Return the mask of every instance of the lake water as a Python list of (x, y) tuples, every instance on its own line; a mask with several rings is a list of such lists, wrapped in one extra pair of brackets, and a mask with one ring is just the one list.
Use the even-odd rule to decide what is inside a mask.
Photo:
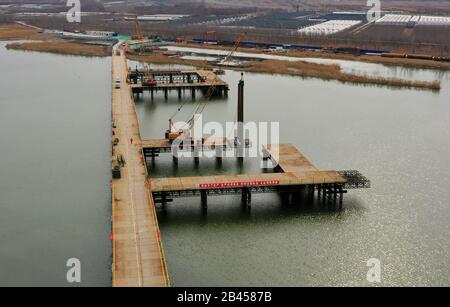
[(92, 59), (13, 51), (6, 51), (4, 42), (0, 42), (1, 89), (0, 94), (0, 150), (1, 154), (0, 167), (0, 286), (22, 285), (33, 286), (66, 286), (67, 259), (78, 258), (81, 262), (82, 286), (109, 286), (111, 282), (111, 246), (109, 239), (111, 228), (110, 172), (111, 88), (110, 59)]
[[(163, 240), (172, 286), (261, 286), (366, 285), (367, 259), (380, 258), (382, 266), (382, 285), (449, 285), (450, 211), (450, 137), (450, 74), (418, 70), (398, 71), (418, 79), (441, 79), (443, 88), (440, 92), (342, 84), (338, 82), (246, 73), (246, 121), (280, 121), (281, 142), (294, 144), (320, 169), (357, 169), (373, 181), (371, 190), (351, 191), (345, 198), (343, 211), (337, 211), (306, 203), (289, 206), (283, 203), (277, 194), (254, 195), (251, 214), (242, 212), (239, 196), (210, 197), (207, 217), (201, 214), (199, 199), (180, 199), (158, 210)], [(110, 59), (91, 59), (12, 51), (6, 51), (2, 42), (0, 48), (1, 85), (0, 98), (0, 134), (2, 139), (0, 169), (0, 285), (66, 285), (66, 260), (78, 257), (82, 263), (82, 285), (110, 286), (111, 246), (109, 241), (111, 208), (108, 182), (110, 178)], [(180, 160), (178, 169), (172, 166), (170, 157), (162, 156), (148, 166), (155, 177), (248, 172), (260, 172), (259, 161), (249, 160), (241, 167), (233, 159), (224, 161), (222, 169), (212, 160), (202, 160), (197, 168), (191, 159)], [(181, 104), (175, 94), (166, 102), (160, 94), (152, 103), (148, 96), (136, 102), (143, 138), (162, 138), (169, 119)], [(204, 113), (204, 121), (231, 121), (235, 119), (238, 73), (228, 72), (223, 77), (231, 86), (229, 98), (210, 101)], [(175, 120), (185, 120), (195, 106), (188, 101)], [(383, 74), (384, 66), (373, 66), (358, 68), (362, 72)]]
[[(210, 197), (207, 217), (201, 214), (199, 199), (178, 199), (159, 211), (160, 225), (172, 284), (176, 286), (258, 286), (369, 285), (366, 279), (368, 259), (379, 258), (382, 265), (382, 285), (448, 285), (450, 281), (450, 228), (449, 224), (450, 176), (450, 75), (428, 70), (415, 70), (360, 63), (355, 63), (349, 68), (365, 74), (422, 80), (441, 80), (443, 89), (439, 92), (371, 86), (351, 85), (332, 81), (254, 74), (245, 74), (246, 89), (245, 112), (247, 121), (280, 121), (281, 142), (294, 144), (320, 169), (357, 169), (372, 180), (372, 189), (351, 192), (345, 197), (344, 209), (338, 213), (308, 202), (288, 207), (277, 194), (254, 195), (250, 215), (243, 213), (239, 196)], [(233, 159), (225, 161), (222, 169), (213, 160), (202, 160), (197, 168), (191, 159), (180, 160), (178, 167), (173, 166), (170, 156), (162, 156), (149, 165), (152, 176), (180, 176), (251, 172), (260, 172), (258, 161), (248, 160), (242, 168)], [(166, 102), (161, 94), (152, 102), (148, 96), (136, 102), (142, 133), (145, 138), (161, 138), (168, 125), (167, 121), (182, 103), (175, 93)], [(237, 85), (240, 74), (228, 71), (223, 77), (231, 86), (229, 98), (210, 101), (204, 113), (204, 121), (233, 121), (236, 115)], [(186, 120), (196, 105), (188, 102), (174, 120)], [(191, 99), (188, 92), (184, 99)]]

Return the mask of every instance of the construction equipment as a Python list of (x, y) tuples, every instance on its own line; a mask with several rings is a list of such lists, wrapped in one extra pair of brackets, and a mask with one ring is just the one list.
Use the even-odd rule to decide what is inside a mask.
[(144, 37), (141, 30), (138, 18), (138, 16), (135, 16), (134, 21), (134, 33), (132, 37), (133, 40), (142, 40)]
[[(197, 118), (202, 114), (217, 88), (217, 86), (213, 84), (208, 90), (204, 97), (206, 97), (204, 101), (199, 103), (192, 113), (190, 117), (186, 121), (184, 126), (179, 129), (173, 125), (173, 120), (175, 117), (183, 108), (186, 103), (185, 101), (177, 110), (169, 120), (169, 128), (166, 132), (165, 137), (171, 142), (177, 139), (179, 139), (183, 136), (187, 138), (190, 135), (190, 131), (194, 125)], [(215, 84), (217, 82), (212, 82)]]
[(208, 32), (204, 32), (203, 37), (203, 43), (206, 44), (217, 44), (218, 42), (218, 36), (217, 31), (206, 31)]
[(233, 57), (233, 56), (239, 47), (242, 41), (245, 37), (248, 34), (245, 32), (243, 33), (242, 33), (236, 38), (235, 43), (232, 49), (228, 55), (225, 58), (222, 62), (222, 63), (226, 63), (230, 62)]

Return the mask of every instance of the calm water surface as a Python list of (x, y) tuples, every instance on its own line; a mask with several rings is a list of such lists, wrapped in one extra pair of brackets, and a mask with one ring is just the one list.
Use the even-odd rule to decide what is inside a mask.
[[(375, 257), (381, 259), (383, 285), (450, 285), (450, 223), (450, 174), (450, 75), (430, 71), (395, 69), (358, 63), (353, 69), (359, 72), (427, 80), (440, 79), (444, 88), (439, 92), (369, 86), (358, 86), (318, 80), (246, 73), (246, 121), (279, 121), (281, 126), (281, 142), (294, 144), (320, 169), (358, 169), (372, 180), (373, 189), (353, 192), (346, 196), (343, 210), (339, 212), (304, 202), (293, 206), (285, 205), (277, 194), (254, 195), (251, 214), (243, 213), (239, 196), (210, 197), (208, 216), (201, 215), (199, 199), (179, 199), (158, 212), (172, 284), (176, 286), (231, 286), (366, 285), (367, 260)], [(80, 258), (83, 266), (83, 285), (110, 286), (111, 247), (108, 238), (110, 231), (110, 194), (108, 184), (110, 176), (110, 59), (90, 59), (11, 51), (6, 51), (0, 43), (1, 82), (0, 101), (0, 133), (2, 141), (0, 167), (0, 285), (67, 285), (65, 264), (68, 258)], [(162, 156), (149, 166), (154, 177), (259, 172), (259, 160), (248, 160), (242, 167), (233, 160), (225, 160), (222, 169), (212, 160), (202, 160), (198, 169), (190, 159), (180, 161), (178, 168), (173, 167), (170, 156)], [(136, 103), (143, 137), (162, 138), (169, 119), (181, 104), (175, 94), (167, 102), (159, 95), (152, 103), (147, 95)], [(224, 78), (232, 88), (229, 98), (211, 101), (204, 113), (205, 121), (230, 121), (235, 120), (238, 73), (228, 71)], [(176, 119), (185, 121), (195, 105), (188, 101)]]
[(79, 258), (82, 266), (82, 286), (108, 286), (111, 282), (111, 246), (108, 239), (111, 227), (111, 211), (109, 182), (110, 178), (110, 138), (111, 90), (110, 59), (92, 59), (13, 51), (6, 51), (4, 42), (0, 42), (0, 136), (1, 144), (0, 175), (0, 286), (22, 285), (33, 286), (66, 286), (66, 261), (70, 258)]
[[(370, 86), (358, 86), (318, 80), (256, 74), (246, 74), (246, 121), (279, 121), (281, 126), (281, 141), (294, 144), (320, 169), (357, 169), (370, 178), (373, 186), (371, 190), (353, 191), (345, 197), (344, 211), (338, 212), (322, 208), (316, 204), (301, 204), (287, 207), (276, 194), (254, 195), (251, 215), (243, 214), (239, 196), (210, 197), (207, 218), (201, 215), (199, 199), (180, 199), (158, 211), (172, 284), (176, 286), (232, 286), (369, 285), (366, 279), (368, 259), (377, 257), (381, 260), (383, 285), (450, 285), (450, 225), (450, 189), (450, 75), (432, 71), (395, 68), (370, 64), (358, 63), (343, 69), (352, 69), (362, 73), (393, 77), (405, 77), (421, 80), (441, 80), (444, 89), (438, 93), (429, 91)], [(258, 161), (247, 161), (242, 168), (233, 160), (224, 161), (226, 170), (218, 167), (213, 160), (202, 160), (198, 169), (190, 159), (180, 161), (178, 168), (172, 166), (171, 158), (162, 156), (149, 165), (154, 177), (251, 172), (260, 172)], [(168, 125), (167, 121), (180, 105), (175, 93), (166, 103), (160, 94), (152, 103), (147, 95), (137, 103), (142, 133), (146, 138), (161, 138)], [(204, 112), (205, 121), (232, 121), (236, 114), (236, 91), (239, 73), (229, 72), (223, 78), (232, 85), (229, 99), (212, 101)], [(175, 119), (185, 120), (195, 107), (189, 102)]]

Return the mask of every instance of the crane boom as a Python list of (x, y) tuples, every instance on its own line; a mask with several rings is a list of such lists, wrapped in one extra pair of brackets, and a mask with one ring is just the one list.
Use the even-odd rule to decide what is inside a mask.
[(132, 38), (135, 40), (142, 40), (143, 38), (142, 32), (141, 31), (139, 22), (138, 17), (139, 16), (135, 16), (134, 21), (134, 34)]
[(230, 52), (225, 58), (223, 61), (224, 63), (229, 62), (232, 58), (235, 52), (236, 52), (247, 33), (241, 33), (236, 39), (233, 48)]

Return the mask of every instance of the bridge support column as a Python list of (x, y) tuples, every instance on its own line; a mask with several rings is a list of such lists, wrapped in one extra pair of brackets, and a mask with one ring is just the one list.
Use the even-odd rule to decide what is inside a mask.
[(182, 92), (181, 88), (179, 89), (178, 90), (178, 97), (181, 101), (182, 97)]
[(167, 203), (167, 196), (166, 192), (162, 192), (161, 197), (161, 203), (164, 207)]
[(340, 193), (339, 202), (339, 209), (341, 210), (343, 207), (343, 202), (344, 194), (342, 185), (340, 185), (339, 188), (339, 195)]
[(200, 162), (200, 151), (201, 151), (203, 147), (202, 140), (196, 140), (194, 144), (193, 154), (194, 158), (195, 165), (198, 166)]
[(167, 87), (164, 91), (165, 100), (168, 100), (168, 90)]
[(150, 90), (151, 96), (151, 100), (154, 100), (154, 89), (152, 89)]
[(192, 88), (191, 90), (192, 100), (195, 100), (196, 98), (196, 92), (195, 88)]
[(223, 158), (223, 152), (224, 150), (222, 146), (217, 146), (215, 147), (216, 155), (216, 161), (218, 164), (222, 164)]
[(325, 204), (327, 199), (329, 189), (327, 185), (324, 185), (323, 188), (323, 199), (322, 197), (323, 204)]
[(294, 196), (293, 192), (289, 192), (288, 195), (288, 204), (291, 205), (293, 204)]
[(172, 150), (172, 158), (174, 165), (178, 165), (178, 159), (179, 155), (178, 152), (179, 148), (177, 147), (173, 147)]
[(248, 206), (246, 207), (251, 207), (251, 201), (252, 197), (251, 192), (249, 188), (246, 187), (242, 189), (242, 201), (243, 205)]
[(307, 188), (307, 194), (308, 200), (310, 200), (314, 198), (315, 189), (315, 185), (308, 185)]
[(207, 205), (208, 207), (207, 200), (207, 192), (206, 190), (202, 190), (201, 193), (201, 202), (202, 210), (205, 211), (207, 210)]
[(337, 197), (338, 191), (337, 184), (333, 184), (333, 195), (335, 205), (337, 201)]

